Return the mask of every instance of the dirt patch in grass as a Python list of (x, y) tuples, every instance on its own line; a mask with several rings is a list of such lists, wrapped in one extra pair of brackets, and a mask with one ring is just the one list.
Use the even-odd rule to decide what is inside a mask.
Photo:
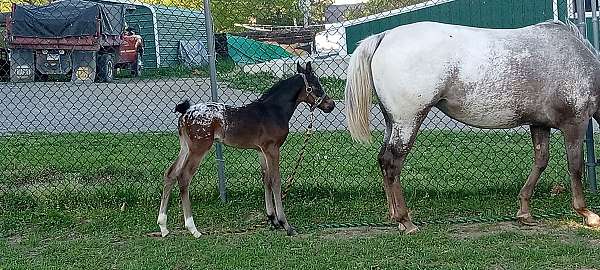
[(513, 232), (525, 235), (551, 235), (555, 237), (565, 244), (574, 244), (578, 242), (585, 241), (590, 245), (595, 246), (600, 246), (600, 239), (581, 237), (577, 237), (576, 232), (577, 229), (597, 230), (572, 221), (568, 221), (566, 222), (540, 222), (535, 226), (527, 226), (521, 225), (516, 222), (507, 222), (476, 224), (462, 224), (453, 226), (449, 231), (449, 235), (454, 238), (462, 240), (472, 239), (476, 239), (501, 233)]
[(21, 235), (17, 234), (10, 236), (7, 238), (9, 245), (14, 246), (19, 244), (23, 241), (23, 237)]
[(590, 239), (587, 241), (591, 244), (590, 245), (596, 246), (600, 246), (600, 239)]
[(461, 224), (453, 226), (449, 231), (450, 236), (459, 239), (475, 239), (503, 232), (537, 233), (549, 233), (551, 229), (556, 227), (544, 223), (540, 223), (536, 226), (524, 226), (514, 222), (500, 222), (498, 223), (487, 223), (483, 224), (479, 223), (469, 224)]

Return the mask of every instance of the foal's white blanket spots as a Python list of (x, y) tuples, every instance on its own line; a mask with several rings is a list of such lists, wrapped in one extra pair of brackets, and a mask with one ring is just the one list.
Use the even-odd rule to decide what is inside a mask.
[[(184, 121), (188, 121), (198, 129), (194, 131), (195, 137), (190, 139), (202, 139), (212, 135), (208, 133), (210, 129), (210, 125), (217, 120), (223, 129), (227, 129), (227, 125), (224, 113), (226, 105), (222, 103), (209, 102), (207, 103), (203, 103), (197, 104), (189, 108), (187, 112), (183, 116)], [(222, 139), (222, 132), (218, 132), (213, 134), (216, 139)]]

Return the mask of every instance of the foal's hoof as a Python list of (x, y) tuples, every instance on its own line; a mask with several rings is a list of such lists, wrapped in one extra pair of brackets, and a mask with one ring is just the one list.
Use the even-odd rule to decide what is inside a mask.
[(298, 235), (297, 231), (291, 226), (287, 229), (287, 235), (290, 236), (294, 236)]
[(161, 229), (161, 237), (165, 237), (170, 233), (168, 229)]
[(271, 229), (279, 229), (283, 227), (284, 226), (280, 225), (279, 221), (275, 219), (275, 216), (267, 216), (268, 220), (268, 223), (271, 227)]
[(531, 216), (526, 216), (524, 217), (518, 217), (518, 220), (519, 224), (527, 226), (537, 226), (538, 224), (538, 222)]
[(398, 226), (399, 231), (404, 231), (405, 234), (413, 234), (419, 231), (419, 228), (411, 222), (410, 221), (402, 223), (401, 222)]

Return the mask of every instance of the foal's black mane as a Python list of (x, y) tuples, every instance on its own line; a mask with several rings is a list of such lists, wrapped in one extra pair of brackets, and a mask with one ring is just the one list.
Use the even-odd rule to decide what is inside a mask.
[[(299, 76), (295, 75), (288, 78), (279, 81), (263, 94), (256, 100), (251, 103), (263, 103), (272, 101), (276, 102), (291, 101), (287, 98), (293, 98), (295, 100), (299, 91), (298, 91), (304, 82), (302, 80), (298, 80)], [(285, 99), (287, 100), (282, 100), (282, 98)]]

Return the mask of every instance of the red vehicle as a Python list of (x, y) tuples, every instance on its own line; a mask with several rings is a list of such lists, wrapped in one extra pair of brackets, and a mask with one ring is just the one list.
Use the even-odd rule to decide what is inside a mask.
[(42, 7), (13, 5), (12, 13), (7, 19), (7, 44), (10, 50), (10, 81), (24, 81), (45, 80), (52, 75), (65, 75), (72, 81), (86, 81), (111, 82), (114, 78), (116, 67), (127, 67), (134, 76), (139, 76), (142, 69), (143, 39), (129, 28), (125, 32), (125, 5), (109, 4), (77, 0), (66, 0), (52, 3)]
[(143, 54), (143, 40), (141, 36), (136, 34), (133, 28), (129, 27), (123, 37), (124, 42), (120, 45), (117, 67), (120, 67), (129, 69), (134, 77), (140, 77), (143, 66), (142, 58)]

